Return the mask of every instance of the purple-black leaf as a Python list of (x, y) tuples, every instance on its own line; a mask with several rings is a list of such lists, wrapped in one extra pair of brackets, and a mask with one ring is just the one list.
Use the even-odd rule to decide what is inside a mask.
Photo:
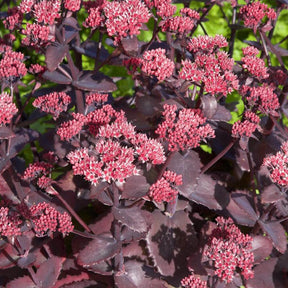
[(269, 257), (271, 252), (272, 252), (273, 246), (271, 242), (271, 240), (266, 237), (259, 235), (253, 237), (252, 246), (252, 251), (254, 255), (254, 263), (256, 264), (260, 263), (267, 257)]
[(51, 72), (49, 71), (45, 71), (42, 76), (45, 79), (55, 83), (69, 85), (72, 83), (71, 71), (70, 70), (66, 65), (61, 65), (61, 67), (67, 72), (67, 76), (65, 72), (65, 76), (62, 72), (58, 70), (55, 70)]
[(285, 198), (285, 196), (275, 184), (268, 185), (270, 186), (265, 187), (261, 194), (261, 202), (264, 203), (272, 203), (276, 202), (280, 200), (284, 200)]
[(137, 56), (138, 50), (138, 40), (136, 36), (132, 36), (132, 37), (123, 38), (121, 41), (122, 47), (123, 47), (125, 52), (129, 54), (131, 56)]
[(269, 236), (272, 241), (274, 246), (280, 253), (284, 254), (286, 250), (287, 246), (287, 242), (285, 230), (281, 224), (281, 223), (274, 221), (276, 222), (265, 223), (264, 221), (260, 220), (258, 222), (261, 227), (265, 233)]
[(97, 57), (97, 50), (98, 52), (99, 43), (94, 42), (96, 41), (91, 41), (87, 40), (79, 46), (73, 46), (73, 47), (77, 52), (94, 59), (97, 58), (98, 60), (98, 61), (102, 62), (106, 60), (109, 56), (109, 53), (102, 45), (100, 50), (98, 53), (99, 53), (98, 58)]
[(60, 65), (66, 54), (68, 49), (68, 46), (66, 45), (62, 45), (56, 42), (49, 46), (48, 47), (46, 50), (45, 57), (46, 66), (50, 73), (57, 69), (58, 66)]
[(113, 238), (111, 234), (107, 233), (106, 234), (102, 234), (97, 236), (93, 240), (89, 242), (83, 250), (81, 250), (77, 258), (77, 263), (82, 266), (84, 267), (88, 267), (98, 263), (104, 260), (107, 260), (111, 258), (117, 254), (120, 249), (121, 245), (117, 242), (115, 238)]
[(13, 280), (8, 283), (7, 282), (6, 288), (17, 288), (21, 287), (30, 288), (36, 288), (40, 287), (38, 286), (33, 282), (29, 276), (24, 276), (20, 278), (18, 278)]
[(275, 287), (273, 281), (273, 273), (275, 266), (277, 262), (277, 258), (272, 258), (270, 259), (265, 261), (260, 264), (253, 269), (254, 271), (254, 278), (247, 280), (245, 288), (273, 288)]
[(128, 208), (117, 208), (113, 207), (112, 212), (113, 210), (114, 217), (123, 224), (133, 230), (141, 233), (147, 231), (148, 228), (146, 218), (144, 214), (139, 207), (135, 206), (134, 207)]
[(4, 126), (0, 127), (0, 139), (8, 139), (14, 137), (15, 137), (15, 135), (13, 131), (8, 127)]
[(139, 199), (142, 197), (146, 196), (149, 190), (150, 185), (147, 182), (145, 177), (140, 175), (133, 175), (127, 179), (124, 185), (122, 195), (121, 193), (121, 198), (126, 199), (134, 200)]
[(215, 114), (217, 110), (217, 101), (215, 97), (216, 96), (208, 95), (210, 94), (206, 94), (201, 96), (201, 106), (203, 114), (203, 115), (209, 119), (211, 119)]

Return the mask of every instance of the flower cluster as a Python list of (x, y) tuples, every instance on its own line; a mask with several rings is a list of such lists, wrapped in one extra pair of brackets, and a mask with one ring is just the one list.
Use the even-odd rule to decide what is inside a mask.
[(243, 51), (244, 57), (242, 57), (242, 67), (247, 70), (250, 74), (258, 78), (259, 80), (267, 78), (270, 75), (267, 73), (267, 69), (265, 66), (265, 62), (257, 57), (256, 56), (259, 52), (260, 51), (256, 48), (248, 46), (248, 47), (243, 48)]
[(88, 12), (88, 16), (83, 24), (84, 27), (89, 28), (95, 28), (105, 23), (105, 18), (103, 14), (102, 16), (103, 9), (106, 4), (106, 0), (98, 0), (96, 1), (91, 2), (93, 1), (84, 2), (83, 4), (85, 8)]
[(273, 182), (283, 187), (288, 187), (288, 141), (287, 141), (283, 143), (281, 147), (281, 151), (277, 151), (276, 155), (272, 155), (267, 157), (263, 159), (263, 165), (267, 167), (270, 173), (270, 176)]
[(163, 18), (167, 17), (171, 17), (176, 11), (176, 6), (172, 5), (171, 2), (173, 1), (169, 0), (144, 0), (145, 3), (150, 9), (155, 8), (156, 10), (156, 14), (161, 17)]
[(26, 180), (31, 181), (37, 179), (37, 185), (41, 188), (46, 188), (52, 183), (52, 179), (48, 176), (51, 172), (53, 166), (49, 163), (47, 163), (42, 161), (40, 162), (36, 162), (29, 165), (25, 170), (23, 175), (23, 179)]
[(223, 281), (227, 283), (231, 283), (238, 267), (245, 279), (254, 278), (254, 273), (252, 269), (254, 261), (254, 255), (252, 251), (252, 237), (244, 234), (233, 224), (232, 218), (226, 219), (219, 217), (216, 219), (218, 227), (212, 231), (212, 234), (208, 244), (205, 246), (203, 254), (207, 259), (209, 261), (211, 261), (216, 269), (215, 274)]
[(0, 126), (4, 124), (6, 124), (10, 123), (13, 117), (18, 111), (17, 107), (16, 106), (13, 102), (13, 100), (11, 96), (7, 93), (6, 92), (2, 92), (0, 95), (0, 105), (1, 109), (0, 116)]
[(33, 9), (33, 13), (35, 18), (38, 23), (41, 23), (53, 25), (56, 19), (60, 17), (60, 12), (61, 4), (60, 0), (43, 0), (34, 4)]
[(140, 0), (124, 0), (122, 1), (118, 1), (106, 2), (106, 3), (103, 9), (106, 18), (107, 18), (105, 23), (107, 30), (108, 36), (115, 36), (115, 45), (124, 37), (136, 35), (140, 34), (140, 29), (143, 23), (147, 23), (151, 15), (148, 9), (144, 3)]
[(86, 104), (89, 105), (93, 104), (94, 103), (99, 104), (107, 102), (108, 96), (108, 94), (91, 93), (91, 94), (86, 95), (85, 100)]
[(160, 124), (155, 132), (162, 138), (164, 138), (169, 144), (168, 149), (171, 151), (176, 151), (189, 149), (198, 147), (200, 144), (200, 142), (206, 138), (214, 138), (215, 136), (214, 130), (212, 128), (209, 124), (203, 125), (206, 121), (206, 118), (202, 116), (200, 110), (192, 109), (182, 109), (177, 111), (177, 105), (164, 105), (164, 110), (163, 114), (164, 118), (164, 122)]
[(250, 3), (241, 7), (240, 10), (240, 14), (244, 20), (244, 24), (245, 26), (253, 29), (255, 34), (257, 29), (261, 23), (263, 19), (264, 19), (266, 15), (270, 21), (276, 18), (276, 12), (265, 4), (258, 1), (257, 1)]
[(146, 51), (143, 55), (143, 59), (141, 62), (141, 70), (151, 76), (155, 76), (157, 77), (159, 81), (163, 81), (166, 78), (170, 77), (173, 73), (173, 71), (175, 66), (174, 62), (166, 57), (165, 53), (166, 53), (165, 49), (158, 48), (158, 49)]
[(192, 30), (196, 23), (196, 21), (200, 19), (200, 16), (198, 12), (189, 8), (184, 8), (180, 10), (181, 16), (169, 17), (171, 18), (166, 19), (162, 27), (162, 31), (164, 32), (168, 31), (171, 32), (175, 32), (181, 34), (188, 33)]
[(277, 109), (279, 109), (280, 106), (279, 101), (277, 95), (273, 92), (275, 87), (264, 84), (261, 86), (253, 87), (247, 86), (243, 86), (241, 92), (241, 94), (245, 97), (248, 102), (248, 104), (252, 107), (258, 108), (260, 111), (267, 114)]
[(11, 50), (7, 49), (6, 52), (2, 54), (2, 58), (0, 62), (0, 81), (6, 81), (10, 83), (16, 82), (19, 79), (26, 75), (27, 71), (25, 65), (22, 61), (24, 60), (24, 54), (23, 54), (19, 52), (15, 52)]
[(2, 238), (2, 236), (11, 237), (15, 237), (22, 234), (19, 226), (22, 222), (12, 210), (7, 207), (1, 207), (0, 210), (0, 234)]
[(49, 203), (43, 202), (36, 205), (30, 206), (31, 219), (33, 226), (35, 232), (38, 237), (43, 237), (57, 231), (61, 233), (65, 236), (73, 231), (74, 227), (72, 223), (70, 215), (66, 212), (62, 213), (58, 212), (54, 207), (52, 207)]
[(260, 120), (260, 119), (256, 114), (251, 111), (246, 111), (244, 114), (244, 122), (243, 120), (241, 121), (239, 120), (233, 124), (232, 129), (232, 136), (236, 138), (243, 137), (241, 136), (251, 137), (253, 133), (256, 129), (259, 124)]
[(70, 96), (63, 92), (52, 92), (52, 93), (42, 96), (41, 96), (34, 100), (33, 105), (34, 107), (38, 108), (44, 112), (52, 114), (54, 119), (58, 118), (61, 112), (66, 111), (69, 104), (70, 104), (71, 100)]
[(8, 14), (9, 16), (4, 19), (3, 23), (6, 29), (13, 30), (19, 26), (21, 25), (23, 19), (23, 15), (21, 11), (17, 8), (19, 7), (8, 8)]
[(207, 288), (207, 282), (200, 279), (201, 278), (195, 277), (194, 273), (192, 273), (187, 277), (185, 277), (185, 278), (181, 280), (181, 285), (185, 288)]
[(234, 59), (228, 57), (228, 54), (222, 51), (217, 51), (218, 48), (227, 46), (227, 41), (223, 36), (217, 35), (214, 37), (205, 36), (193, 37), (188, 45), (188, 50), (193, 51), (195, 61), (193, 62), (187, 59), (181, 62), (183, 67), (179, 74), (180, 78), (191, 81), (197, 82), (203, 82), (205, 85), (205, 91), (213, 95), (217, 94), (221, 94), (225, 96), (233, 91), (238, 89), (238, 81), (237, 77), (233, 72)]
[(174, 201), (178, 195), (178, 191), (173, 187), (182, 185), (182, 175), (178, 175), (175, 173), (169, 170), (168, 170), (164, 172), (162, 177), (155, 183), (150, 187), (149, 191), (149, 195), (153, 200), (157, 202), (161, 202), (165, 201), (167, 202)]
[(74, 12), (79, 10), (81, 6), (81, 0), (64, 0), (64, 8), (65, 8), (70, 11)]

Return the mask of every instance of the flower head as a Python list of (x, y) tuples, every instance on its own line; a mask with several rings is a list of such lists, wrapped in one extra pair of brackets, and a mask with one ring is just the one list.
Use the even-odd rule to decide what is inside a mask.
[(6, 124), (10, 123), (13, 117), (18, 111), (17, 107), (16, 106), (13, 102), (13, 100), (11, 96), (7, 93), (6, 92), (2, 92), (0, 95), (0, 105), (1, 109), (0, 116), (0, 126), (4, 124)]
[(260, 120), (260, 119), (256, 114), (251, 111), (246, 111), (244, 115), (244, 122), (243, 120), (241, 121), (239, 120), (233, 124), (232, 129), (232, 136), (237, 138), (238, 137), (246, 136), (247, 137), (251, 137), (253, 133), (256, 129), (259, 124)]

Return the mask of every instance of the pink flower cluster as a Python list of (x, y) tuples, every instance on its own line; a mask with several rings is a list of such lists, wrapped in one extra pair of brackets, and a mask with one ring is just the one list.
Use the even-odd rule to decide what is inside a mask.
[(8, 14), (9, 16), (4, 19), (3, 23), (6, 29), (11, 30), (13, 30), (17, 28), (21, 25), (23, 19), (23, 15), (21, 11), (16, 7), (12, 7), (14, 8), (8, 8)]
[(257, 29), (261, 23), (263, 19), (264, 19), (266, 15), (268, 19), (271, 20), (275, 19), (277, 17), (276, 12), (271, 8), (267, 8), (269, 7), (265, 4), (258, 1), (257, 1), (250, 3), (241, 7), (240, 10), (240, 14), (242, 17), (244, 21), (244, 25), (247, 27), (251, 28), (255, 31), (253, 32), (256, 33)]
[(41, 96), (34, 100), (33, 105), (34, 107), (38, 108), (44, 112), (52, 114), (54, 119), (58, 118), (61, 112), (66, 111), (69, 104), (70, 104), (71, 100), (70, 96), (63, 92), (52, 92), (52, 93), (42, 96)]
[(256, 56), (259, 52), (260, 51), (256, 48), (248, 46), (248, 47), (243, 48), (243, 51), (244, 57), (241, 59), (243, 63), (242, 66), (245, 69), (252, 75), (256, 77), (261, 80), (266, 78), (270, 75), (267, 73), (267, 69), (265, 66), (265, 62), (257, 57)]
[(23, 179), (29, 181), (31, 181), (37, 179), (37, 184), (40, 188), (44, 189), (48, 187), (52, 182), (52, 178), (48, 177), (51, 172), (53, 166), (49, 163), (47, 163), (42, 161), (40, 162), (36, 162), (29, 165), (25, 170), (23, 175)]
[(88, 16), (83, 23), (83, 26), (87, 28), (93, 28), (93, 29), (105, 23), (105, 18), (103, 14), (102, 16), (103, 9), (106, 4), (106, 0), (97, 0), (95, 1), (89, 1), (83, 2), (83, 5), (88, 12)]
[(0, 62), (0, 81), (15, 82), (19, 79), (26, 75), (27, 71), (25, 65), (22, 61), (24, 60), (24, 54), (23, 54), (19, 52), (15, 52), (11, 50), (7, 49), (6, 52), (2, 54), (2, 58)]
[(0, 210), (0, 234), (2, 238), (2, 236), (9, 237), (15, 237), (21, 235), (21, 231), (19, 226), (22, 222), (12, 210), (7, 207), (1, 207)]
[(64, 8), (73, 12), (78, 11), (81, 7), (81, 0), (64, 0)]
[(193, 62), (187, 59), (181, 62), (183, 67), (179, 74), (180, 78), (195, 82), (201, 82), (205, 84), (205, 91), (213, 95), (217, 94), (221, 94), (225, 96), (233, 91), (238, 89), (238, 81), (237, 77), (233, 72), (234, 59), (228, 57), (228, 54), (222, 51), (217, 51), (218, 48), (227, 46), (227, 42), (225, 38), (219, 34), (214, 37), (202, 36), (192, 38), (187, 48), (195, 53), (194, 57), (195, 61)]
[(147, 23), (151, 15), (148, 9), (144, 3), (140, 0), (124, 0), (122, 1), (115, 1), (109, 2), (107, 1), (103, 9), (106, 18), (107, 18), (105, 23), (107, 30), (108, 36), (115, 36), (115, 45), (124, 37), (136, 35), (140, 34), (140, 29), (143, 23)]
[(156, 10), (156, 14), (161, 17), (163, 18), (167, 17), (171, 17), (176, 11), (176, 6), (172, 5), (171, 2), (173, 1), (169, 0), (144, 0), (145, 3), (150, 9), (155, 8)]
[(18, 111), (17, 107), (16, 106), (13, 102), (13, 100), (11, 96), (7, 93), (6, 92), (2, 92), (0, 95), (0, 105), (1, 109), (0, 116), (0, 126), (4, 124), (9, 124), (11, 121), (13, 117)]
[(162, 138), (164, 138), (169, 143), (168, 149), (171, 151), (176, 151), (189, 149), (198, 147), (200, 144), (200, 142), (206, 138), (214, 138), (215, 136), (214, 130), (212, 128), (209, 124), (205, 125), (203, 124), (206, 122), (206, 118), (202, 116), (200, 110), (192, 109), (185, 109), (178, 110), (176, 105), (168, 105), (164, 105), (164, 110), (163, 114), (164, 118), (164, 122), (160, 124), (155, 132)]
[(263, 165), (267, 167), (270, 173), (270, 176), (273, 182), (283, 187), (288, 187), (288, 141), (287, 141), (283, 143), (281, 147), (281, 151), (277, 151), (276, 155), (267, 156), (263, 161)]
[(35, 0), (33, 7), (33, 14), (36, 19), (37, 22), (46, 24), (53, 25), (55, 21), (55, 19), (60, 18), (60, 12), (61, 4), (60, 0), (44, 0), (37, 2)]
[(171, 18), (166, 19), (161, 29), (162, 29), (163, 32), (169, 31), (170, 32), (175, 32), (181, 34), (188, 33), (192, 30), (196, 23), (200, 18), (200, 16), (198, 12), (189, 8), (184, 8), (180, 10), (181, 16), (169, 17)]
[(244, 122), (243, 120), (241, 121), (239, 120), (233, 124), (232, 129), (232, 136), (236, 138), (239, 138), (243, 136), (250, 137), (251, 137), (253, 133), (256, 129), (259, 124), (260, 120), (260, 119), (256, 114), (251, 111), (246, 111), (244, 114)]
[(87, 105), (90, 105), (94, 103), (99, 104), (107, 102), (108, 96), (108, 94), (91, 93), (91, 94), (86, 95), (85, 101)]
[(54, 207), (52, 207), (49, 203), (43, 202), (36, 205), (30, 206), (31, 219), (33, 226), (35, 232), (38, 237), (43, 237), (57, 231), (61, 233), (65, 236), (73, 231), (74, 227), (72, 223), (70, 215), (66, 212), (62, 213), (58, 212)]
[[(113, 109), (111, 105), (104, 105), (103, 107), (90, 112), (87, 116), (80, 114), (79, 127), (81, 131), (83, 125), (87, 125), (91, 134), (93, 134), (97, 139), (95, 147), (85, 148), (70, 152), (67, 157), (72, 166), (75, 175), (82, 175), (93, 184), (97, 184), (100, 180), (109, 182), (114, 181), (124, 182), (126, 178), (139, 173), (136, 167), (137, 162), (150, 162), (153, 164), (162, 164), (165, 160), (164, 151), (162, 146), (157, 140), (148, 138), (145, 134), (137, 133), (133, 125), (128, 123), (123, 111), (118, 112)], [(77, 131), (73, 130), (76, 126), (74, 122), (77, 120), (75, 119), (65, 123), (59, 128), (57, 132), (62, 139), (69, 139), (74, 132), (79, 132), (77, 127)]]
[(47, 45), (50, 41), (55, 41), (54, 37), (49, 35), (50, 31), (49, 27), (33, 23), (34, 24), (27, 23), (26, 25), (26, 29), (22, 29), (22, 34), (27, 36), (23, 38), (21, 42), (23, 45), (30, 46), (42, 47)]
[(240, 90), (241, 94), (245, 97), (246, 95), (246, 101), (247, 99), (249, 105), (252, 107), (258, 108), (261, 112), (266, 113), (266, 114), (274, 111), (280, 108), (280, 106), (279, 101), (277, 96), (274, 92), (274, 86), (270, 86), (266, 84), (261, 85), (263, 86), (252, 87), (248, 86), (243, 86), (241, 92)]
[(143, 54), (143, 59), (141, 62), (141, 70), (145, 73), (151, 76), (156, 76), (160, 82), (167, 78), (171, 76), (175, 67), (174, 62), (166, 57), (165, 53), (166, 53), (165, 49), (158, 48), (158, 49), (151, 50), (147, 51)]
[(185, 288), (207, 288), (207, 282), (200, 279), (201, 278), (195, 277), (194, 273), (192, 273), (187, 277), (185, 277), (185, 278), (181, 280), (181, 285)]
[(231, 283), (236, 272), (239, 268), (245, 279), (254, 278), (254, 273), (252, 269), (254, 262), (254, 255), (252, 251), (252, 237), (244, 234), (233, 224), (232, 218), (226, 219), (219, 217), (216, 219), (218, 228), (213, 230), (209, 243), (205, 246), (203, 254), (207, 259), (208, 261), (212, 261), (213, 266), (216, 268), (215, 273), (221, 280), (227, 283)]
[(178, 175), (172, 171), (168, 170), (164, 172), (162, 177), (155, 183), (150, 187), (149, 191), (149, 195), (154, 201), (159, 202), (163, 202), (163, 201), (167, 202), (174, 201), (178, 195), (178, 191), (173, 187), (182, 185), (182, 175)]

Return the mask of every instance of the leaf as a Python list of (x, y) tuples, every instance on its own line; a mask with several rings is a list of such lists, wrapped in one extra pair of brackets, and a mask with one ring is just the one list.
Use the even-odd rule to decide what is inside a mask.
[[(222, 211), (222, 207), (227, 206), (227, 205), (229, 201), (229, 195), (225, 188), (220, 186), (219, 184), (209, 176), (205, 174), (201, 174), (194, 192), (190, 194), (189, 199), (190, 200), (214, 210), (221, 209)], [(218, 198), (220, 202), (220, 203), (215, 199)], [(218, 194), (219, 197), (216, 197), (216, 194)]]
[(54, 43), (48, 46), (45, 53), (45, 61), (47, 69), (51, 72), (52, 72), (57, 69), (57, 68), (62, 62), (68, 50), (68, 46), (66, 45), (61, 45), (60, 43), (56, 42), (54, 42)]
[(257, 221), (265, 233), (266, 232), (269, 237), (272, 241), (274, 246), (280, 253), (284, 254), (286, 250), (287, 246), (287, 241), (285, 231), (281, 223), (274, 221), (276, 222), (265, 223), (265, 222), (261, 220)]
[(137, 56), (138, 52), (138, 40), (136, 36), (131, 36), (133, 37), (128, 37), (121, 39), (121, 43), (123, 47), (125, 52), (129, 54), (129, 56)]
[(18, 278), (13, 280), (8, 283), (7, 282), (6, 288), (17, 288), (21, 287), (30, 288), (38, 288), (38, 286), (33, 282), (29, 276), (23, 276), (25, 277)]
[(267, 257), (269, 257), (271, 252), (272, 252), (273, 246), (271, 242), (271, 240), (266, 237), (259, 235), (253, 237), (252, 246), (252, 251), (254, 255), (254, 263), (256, 264), (260, 263)]
[(232, 217), (238, 224), (251, 227), (255, 226), (256, 220), (254, 215), (252, 211), (253, 216), (249, 215), (245, 208), (245, 205), (248, 206), (250, 211), (252, 207), (249, 207), (250, 204), (248, 201), (248, 203), (244, 200), (239, 199), (237, 204), (237, 198), (235, 201), (235, 198), (240, 197), (246, 197), (246, 193), (237, 192), (233, 192), (231, 195), (230, 201), (226, 209), (228, 213), (228, 216)]
[(147, 231), (148, 228), (146, 218), (145, 218), (143, 213), (139, 207), (135, 206), (134, 207), (128, 208), (117, 208), (113, 207), (112, 211), (115, 218), (117, 220), (131, 229), (138, 232), (143, 232)]
[(264, 203), (272, 203), (276, 202), (280, 200), (284, 200), (285, 198), (285, 197), (278, 187), (274, 184), (268, 185), (270, 186), (265, 187), (261, 194), (261, 202)]
[[(45, 71), (42, 75), (43, 78), (52, 82), (60, 84), (70, 85), (72, 82), (71, 73), (70, 69), (66, 66), (65, 65), (61, 65), (61, 66), (67, 73), (67, 75), (65, 75), (61, 72), (59, 70), (55, 70), (51, 72), (49, 71)], [(70, 77), (66, 76), (69, 75)]]
[(86, 91), (94, 91), (100, 93), (108, 93), (117, 90), (117, 87), (110, 77), (106, 76), (102, 73), (101, 72), (97, 72), (83, 71), (84, 72), (79, 78), (79, 80), (75, 81), (74, 80), (72, 84), (77, 88)]
[(202, 111), (205, 117), (206, 117), (209, 119), (211, 119), (215, 114), (217, 110), (217, 101), (215, 97), (211, 95), (207, 94), (201, 96), (201, 105)]
[[(104, 182), (101, 182), (96, 185), (97, 186), (93, 185), (90, 190), (90, 194), (88, 197), (88, 199), (96, 199), (105, 205), (109, 206), (113, 206), (113, 201), (106, 188), (109, 187), (108, 183)], [(85, 198), (87, 198), (86, 196)]]
[(7, 244), (3, 250), (1, 250), (0, 257), (0, 269), (6, 269), (15, 266), (15, 263), (19, 258), (18, 252), (16, 250), (11, 244)]
[(48, 259), (48, 260), (41, 264), (39, 268), (37, 270), (36, 274), (34, 278), (38, 283), (39, 287), (44, 288), (48, 288), (53, 287), (59, 276), (62, 268), (62, 264), (64, 260), (64, 258), (53, 256), (53, 257)]
[(139, 199), (147, 195), (150, 186), (147, 182), (145, 177), (141, 175), (133, 175), (127, 179), (124, 185), (122, 195), (121, 193), (121, 198), (126, 199), (134, 200)]
[(115, 238), (113, 238), (111, 234), (107, 233), (96, 236), (92, 241), (90, 241), (83, 250), (81, 250), (77, 258), (77, 263), (82, 266), (84, 267), (88, 267), (98, 263), (104, 260), (107, 260), (113, 257), (119, 252), (121, 245), (121, 244), (117, 242)]
[(16, 136), (15, 135), (15, 134), (10, 128), (5, 126), (1, 126), (0, 129), (0, 139), (8, 139)]
[[(92, 58), (96, 59), (97, 58), (97, 54), (99, 43), (94, 42), (96, 41), (87, 40), (84, 42), (79, 46), (73, 46), (73, 47), (77, 52), (89, 57)], [(98, 61), (102, 62), (106, 60), (109, 56), (110, 55), (103, 45), (102, 44), (98, 57)]]
[(197, 243), (192, 223), (187, 214), (183, 211), (176, 211), (172, 218), (164, 215), (156, 209), (152, 214), (152, 224), (146, 239), (148, 249), (151, 257), (160, 274), (166, 276), (170, 276), (174, 275), (175, 278), (181, 277), (181, 271), (186, 271), (187, 265), (186, 259), (194, 250)]
[(177, 187), (181, 195), (189, 199), (191, 195), (195, 190), (196, 185), (200, 175), (200, 169), (201, 165), (199, 157), (196, 152), (191, 150), (184, 155), (182, 155), (178, 152), (173, 153), (168, 162), (167, 169), (182, 175), (182, 179), (183, 183), (182, 185)]
[(273, 276), (273, 272), (276, 264), (277, 262), (277, 258), (272, 258), (270, 259), (265, 261), (258, 265), (253, 269), (254, 271), (254, 278), (252, 279), (247, 280), (246, 284), (246, 288), (274, 288)]

